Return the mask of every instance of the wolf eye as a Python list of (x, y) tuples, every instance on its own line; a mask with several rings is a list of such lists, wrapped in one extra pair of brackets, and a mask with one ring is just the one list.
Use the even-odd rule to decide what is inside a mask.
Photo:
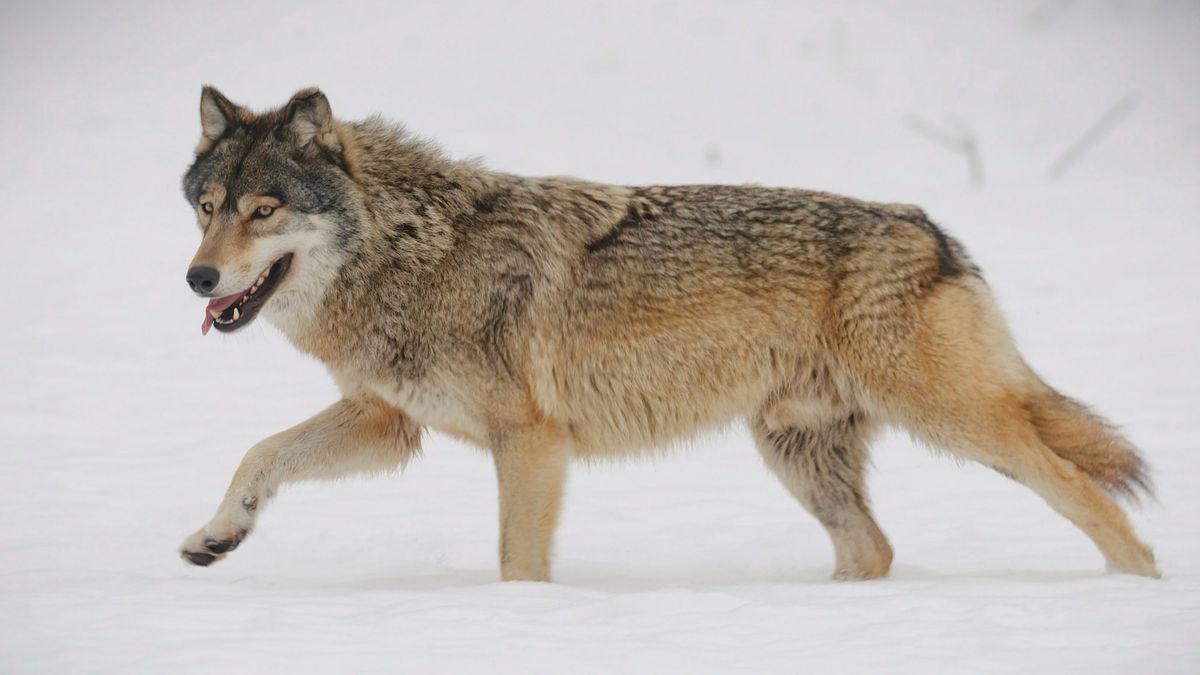
[(201, 209), (203, 213), (210, 215), (213, 213), (213, 203), (205, 201), (201, 205)]
[(275, 211), (275, 207), (264, 205), (257, 208), (252, 215), (252, 219), (260, 219), (268, 217)]

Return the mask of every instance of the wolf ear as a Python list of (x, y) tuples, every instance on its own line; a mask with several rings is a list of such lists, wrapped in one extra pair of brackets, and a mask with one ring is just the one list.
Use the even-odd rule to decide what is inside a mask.
[(318, 88), (308, 88), (296, 93), (289, 102), (284, 110), (283, 121), (280, 131), (298, 147), (304, 149), (314, 142), (320, 146), (333, 151), (340, 151), (341, 146), (334, 128), (334, 122), (328, 99)]
[(206, 85), (202, 89), (200, 105), (200, 114), (202, 130), (202, 137), (199, 151), (209, 148), (234, 124), (238, 122), (244, 115), (244, 110), (231, 102), (212, 86)]

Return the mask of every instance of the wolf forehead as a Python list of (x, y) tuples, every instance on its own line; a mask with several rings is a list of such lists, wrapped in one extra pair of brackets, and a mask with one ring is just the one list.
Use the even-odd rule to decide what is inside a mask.
[(280, 123), (277, 115), (268, 114), (248, 121), (237, 122), (209, 149), (198, 154), (183, 178), (182, 185), (185, 198), (194, 206), (205, 192), (219, 186), (225, 189), (225, 201), (218, 207), (231, 211), (237, 211), (237, 201), (245, 195), (267, 195), (278, 199), (292, 209), (305, 213), (325, 213), (335, 209), (345, 191), (345, 183), (348, 179), (340, 162), (323, 153), (311, 157), (299, 152), (287, 138), (281, 138), (276, 132)]

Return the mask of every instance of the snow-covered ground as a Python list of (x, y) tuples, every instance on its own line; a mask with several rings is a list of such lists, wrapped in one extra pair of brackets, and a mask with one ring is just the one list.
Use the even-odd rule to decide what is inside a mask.
[[(0, 673), (863, 672), (1200, 673), (1200, 351), (1197, 347), (1200, 221), (1200, 4), (1182, 1), (842, 3), (371, 3), (322, 3), (59, 3), (6, 1), (0, 9), (0, 285)], [(495, 485), (487, 456), (436, 435), (404, 475), (286, 489), (241, 550), (211, 569), (189, 568), (175, 556), (181, 539), (207, 520), (248, 446), (332, 402), (336, 392), (319, 365), (294, 352), (265, 322), (232, 337), (199, 334), (200, 305), (182, 279), (198, 238), (177, 184), (199, 132), (196, 106), (203, 81), (256, 108), (277, 105), (299, 87), (319, 83), (343, 118), (383, 112), (438, 140), (455, 156), (483, 155), (489, 165), (528, 174), (572, 174), (614, 182), (763, 182), (920, 203), (966, 243), (996, 289), (1028, 357), (1052, 383), (1112, 416), (1144, 449), (1155, 470), (1160, 500), (1133, 514), (1141, 533), (1157, 547), (1162, 581), (1104, 574), (1101, 557), (1084, 536), (1023, 488), (977, 466), (958, 466), (892, 434), (878, 442), (870, 492), (898, 556), (891, 578), (859, 585), (828, 582), (832, 553), (824, 532), (769, 475), (740, 427), (653, 462), (577, 468), (571, 478), (552, 585), (497, 583)], [(984, 185), (971, 188), (966, 158), (930, 139), (928, 127), (977, 141)], [(1057, 157), (1106, 117), (1114, 123), (1056, 180), (1046, 176)]]

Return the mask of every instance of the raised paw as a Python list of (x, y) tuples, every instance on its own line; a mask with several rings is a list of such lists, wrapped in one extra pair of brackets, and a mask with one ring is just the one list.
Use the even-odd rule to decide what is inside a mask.
[(186, 540), (180, 551), (181, 558), (190, 563), (199, 566), (207, 566), (225, 557), (228, 552), (234, 551), (248, 533), (248, 530), (242, 529), (223, 536), (210, 534), (210, 528), (206, 527), (193, 535)]

